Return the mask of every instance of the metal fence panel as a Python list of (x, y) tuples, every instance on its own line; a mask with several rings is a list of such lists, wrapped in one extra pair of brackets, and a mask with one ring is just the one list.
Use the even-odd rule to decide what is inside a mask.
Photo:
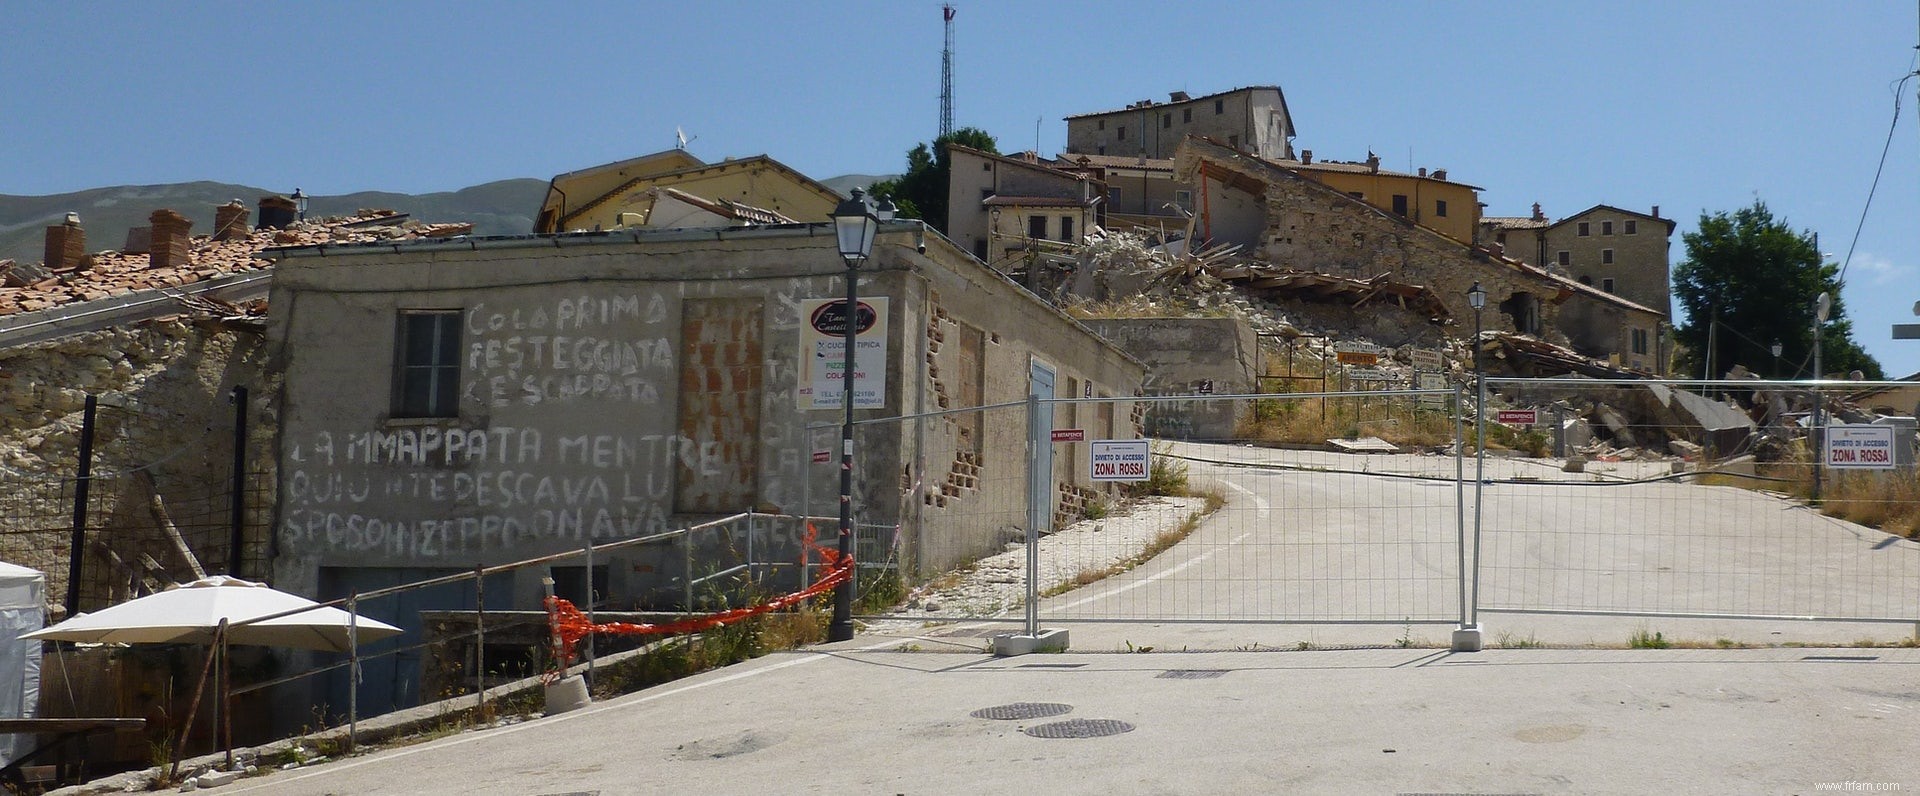
[[(1615, 383), (1557, 379), (1491, 379), (1485, 437), (1493, 447), (1478, 494), (1483, 514), (1478, 564), (1479, 608), (1484, 611), (1893, 621), (1920, 620), (1920, 545), (1899, 535), (1825, 514), (1810, 501), (1818, 494), (1828, 511), (1874, 523), (1876, 517), (1914, 517), (1917, 509), (1914, 468), (1840, 471), (1815, 467), (1818, 436), (1812, 433), (1816, 391), (1823, 418), (1868, 420), (1845, 396), (1858, 385), (1825, 386), (1665, 382)], [(1912, 445), (1912, 431), (1904, 430), (1902, 445)], [(1531, 425), (1523, 410), (1537, 410)]]

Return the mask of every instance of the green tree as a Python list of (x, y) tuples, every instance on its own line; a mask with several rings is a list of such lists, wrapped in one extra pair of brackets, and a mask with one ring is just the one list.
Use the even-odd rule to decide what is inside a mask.
[(947, 231), (949, 178), (951, 165), (947, 144), (956, 144), (998, 155), (996, 139), (979, 128), (965, 127), (935, 139), (931, 144), (920, 143), (907, 153), (907, 170), (901, 177), (874, 183), (869, 189), (870, 194), (892, 198), (898, 209), (898, 217), (922, 219), (945, 235)]
[(1812, 232), (1794, 232), (1784, 219), (1776, 219), (1764, 202), (1756, 200), (1753, 205), (1733, 212), (1702, 213), (1697, 231), (1682, 235), (1687, 259), (1674, 268), (1673, 292), (1688, 321), (1674, 330), (1684, 348), (1681, 358), (1685, 373), (1701, 373), (1711, 342), (1717, 379), (1736, 363), (1766, 377), (1777, 375), (1771, 344), (1781, 343), (1778, 377), (1808, 376), (1812, 371), (1813, 328), (1817, 295), (1824, 291), (1833, 298), (1829, 317), (1822, 330), (1823, 370), (1832, 375), (1861, 369), (1871, 379), (1883, 378), (1882, 367), (1855, 342), (1840, 296), (1837, 264), (1824, 261)]

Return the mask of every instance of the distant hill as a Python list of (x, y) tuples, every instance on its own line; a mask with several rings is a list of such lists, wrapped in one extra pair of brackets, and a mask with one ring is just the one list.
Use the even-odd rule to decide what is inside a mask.
[[(56, 195), (24, 196), (0, 194), (0, 258), (38, 263), (44, 255), (44, 227), (62, 222), (67, 212), (78, 212), (87, 236), (87, 251), (117, 250), (123, 247), (128, 228), (148, 225), (150, 213), (166, 207), (192, 218), (194, 234), (211, 234), (215, 207), (237, 198), (253, 210), (256, 224), (258, 198), (279, 192), (248, 186), (204, 181), (158, 185), (106, 187)], [(314, 217), (350, 215), (363, 208), (391, 209), (425, 222), (472, 222), (478, 235), (524, 234), (530, 232), (549, 183), (536, 179), (510, 179), (473, 186), (456, 191), (421, 194), (366, 192), (309, 198), (308, 215)], [(824, 180), (823, 184), (843, 194), (898, 175), (849, 174)]]
[[(44, 227), (62, 222), (67, 212), (77, 212), (86, 231), (88, 251), (122, 249), (128, 228), (147, 225), (151, 212), (165, 207), (192, 218), (194, 234), (211, 233), (215, 207), (237, 198), (253, 210), (256, 224), (258, 198), (279, 192), (254, 187), (213, 182), (193, 182), (161, 185), (108, 187), (47, 196), (0, 195), (0, 258), (39, 263), (44, 255)], [(525, 234), (533, 229), (533, 218), (545, 196), (546, 180), (510, 179), (473, 186), (456, 191), (415, 195), (383, 192), (364, 192), (335, 196), (313, 196), (309, 201), (309, 217), (347, 215), (363, 208), (392, 209), (426, 222), (472, 222), (477, 234)]]

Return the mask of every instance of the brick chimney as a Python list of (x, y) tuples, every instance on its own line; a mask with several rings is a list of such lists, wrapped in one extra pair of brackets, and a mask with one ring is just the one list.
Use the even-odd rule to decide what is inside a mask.
[(1313, 151), (1309, 149), (1301, 150), (1301, 163), (1304, 165), (1309, 165), (1312, 163), (1313, 155)]
[(1432, 173), (1432, 177), (1437, 180), (1445, 181), (1447, 178), (1447, 169), (1435, 169)]
[(240, 200), (235, 199), (226, 204), (216, 207), (214, 239), (222, 241), (244, 238), (252, 231), (249, 223), (250, 211)]
[(1418, 172), (1418, 176), (1424, 178), (1428, 177), (1428, 171), (1426, 167), (1419, 167)]
[(160, 209), (150, 215), (152, 234), (150, 249), (150, 268), (184, 267), (191, 265), (190, 238), (191, 220), (176, 212), (168, 209)]
[(1651, 214), (1653, 218), (1657, 219), (1661, 218), (1660, 213), (1660, 206), (1654, 205), (1651, 210), (1652, 210)]
[(77, 214), (69, 212), (62, 224), (46, 227), (44, 255), (44, 266), (52, 270), (83, 269), (86, 256), (86, 239)]
[(273, 195), (261, 197), (258, 201), (259, 215), (259, 226), (263, 229), (286, 229), (296, 221), (297, 203), (286, 197)]
[(1545, 220), (1541, 205), (1537, 202), (1532, 205), (1532, 219), (1538, 221)]

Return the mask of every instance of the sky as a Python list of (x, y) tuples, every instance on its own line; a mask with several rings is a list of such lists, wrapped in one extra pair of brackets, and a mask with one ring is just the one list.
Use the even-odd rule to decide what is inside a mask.
[[(1916, 68), (1920, 2), (1213, 2), (1022, 2), (955, 0), (954, 122), (996, 135), (1003, 151), (1064, 149), (1066, 115), (1114, 109), (1181, 89), (1196, 96), (1248, 85), (1281, 85), (1299, 133), (1295, 144), (1322, 159), (1361, 160), (1371, 150), (1390, 168), (1447, 168), (1453, 179), (1481, 187), (1488, 215), (1526, 215), (1535, 201), (1554, 219), (1603, 203), (1677, 219), (1673, 263), (1702, 212), (1732, 211), (1760, 199), (1795, 229), (1819, 232), (1821, 248), (1847, 264), (1843, 297), (1858, 339), (1895, 376), (1920, 371), (1920, 341), (1892, 341), (1889, 324), (1911, 321), (1920, 292), (1920, 78), (1908, 85), (1876, 195), (1854, 242), (1895, 113), (1894, 84)], [(0, 194), (45, 195), (102, 186), (212, 180), (324, 195), (370, 190), (428, 193), (513, 177), (546, 177), (672, 147), (680, 130), (701, 159), (767, 154), (815, 178), (903, 171), (906, 150), (937, 135), (943, 29), (939, 1), (680, 2), (188, 2), (155, 5), (120, 2), (12, 2), (0, 40)]]

